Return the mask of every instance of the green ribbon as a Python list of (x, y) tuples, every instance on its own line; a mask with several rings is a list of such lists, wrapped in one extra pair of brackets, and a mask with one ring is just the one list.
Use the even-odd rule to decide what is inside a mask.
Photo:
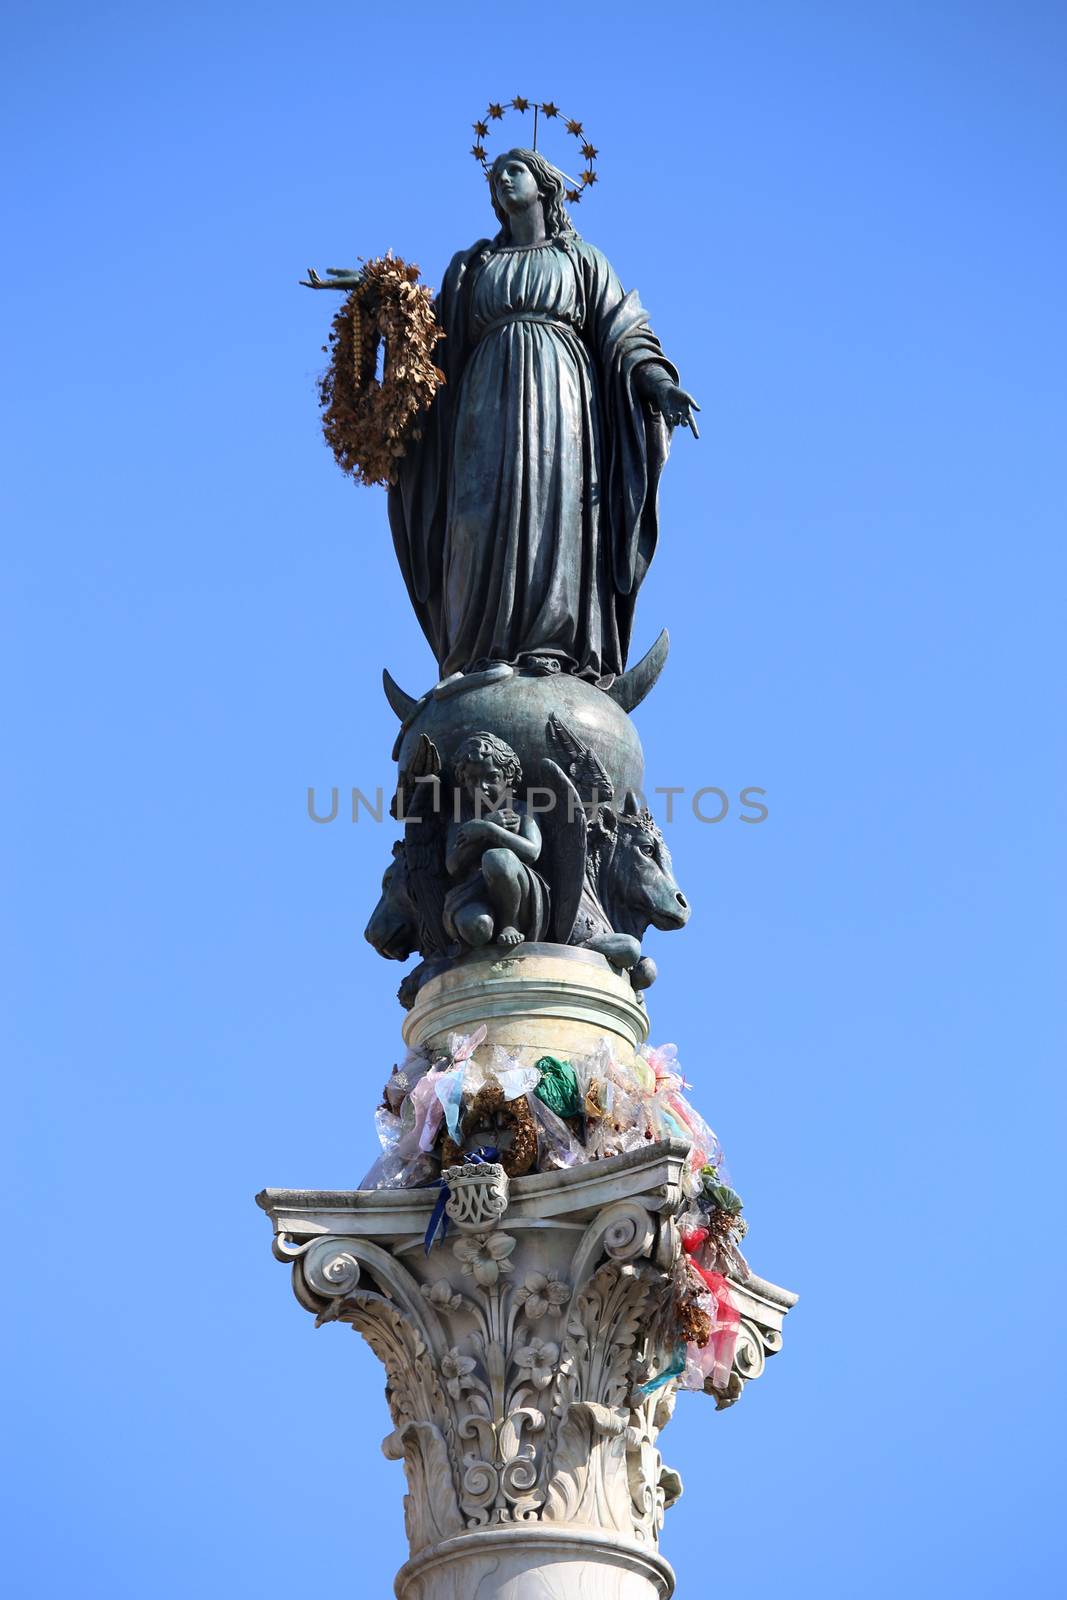
[(576, 1074), (570, 1062), (545, 1055), (534, 1064), (541, 1075), (541, 1079), (535, 1091), (536, 1096), (561, 1118), (577, 1115), (582, 1109), (582, 1101)]

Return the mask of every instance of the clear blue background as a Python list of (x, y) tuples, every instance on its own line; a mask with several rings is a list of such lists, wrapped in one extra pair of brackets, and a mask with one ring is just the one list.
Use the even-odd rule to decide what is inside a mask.
[(299, 275), (393, 248), (438, 283), (450, 253), (492, 227), (469, 128), (490, 98), (554, 97), (602, 146), (602, 182), (576, 219), (641, 294), (703, 408), (701, 442), (679, 438), (664, 483), (662, 548), (638, 610), (637, 648), (671, 625), (670, 668), (639, 716), (652, 783), (767, 788), (766, 824), (677, 822), (669, 838), (696, 911), (686, 935), (655, 939), (654, 1038), (674, 1040), (746, 1198), (756, 1270), (801, 1292), (782, 1354), (728, 1415), (684, 1397), (665, 1444), (688, 1487), (665, 1532), (682, 1596), (1052, 1596), (1059, 1580), (1062, 1089), (1054, 1006), (1063, 850), (1056, 824), (1064, 521), (1064, 7), (1049, 3), (581, 5), (409, 7), (60, 3), (8, 8), (3, 141), (8, 156), (3, 497), (9, 530), (7, 841), (12, 863), (10, 1089), (15, 1137), (4, 1167), (10, 1394), (8, 1593), (127, 1600), (387, 1592), (402, 1553), (400, 1469), (376, 1453), (387, 1424), (379, 1366), (347, 1329), (316, 1331), (292, 1298), (252, 1195), (263, 1185), (355, 1186), (373, 1154), (371, 1108), (399, 1045), (398, 976), (360, 938), (392, 836), (387, 828), (308, 822), (305, 788), (388, 785), (394, 722), (376, 682), (384, 663), (415, 693), (433, 679), (391, 555), (382, 494), (344, 481), (319, 439), (314, 382), (331, 302), (296, 287)]

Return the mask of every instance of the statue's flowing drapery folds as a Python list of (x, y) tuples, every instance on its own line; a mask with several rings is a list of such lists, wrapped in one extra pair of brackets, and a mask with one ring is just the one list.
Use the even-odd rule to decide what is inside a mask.
[(562, 669), (594, 679), (625, 670), (636, 596), (657, 544), (657, 482), (668, 451), (668, 428), (645, 400), (657, 379), (678, 382), (677, 371), (664, 355), (635, 291), (627, 295), (603, 253), (567, 231), (533, 246), (483, 241), (453, 258), (435, 306), (446, 337), (437, 351), (445, 378), (390, 492), (390, 518), (396, 551), (414, 609), (444, 675), (532, 655), (553, 657)]

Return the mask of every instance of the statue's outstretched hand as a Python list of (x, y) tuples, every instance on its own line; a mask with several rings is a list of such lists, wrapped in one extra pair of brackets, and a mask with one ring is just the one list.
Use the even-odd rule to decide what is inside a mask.
[(315, 270), (309, 267), (307, 279), (300, 280), (300, 285), (316, 289), (333, 289), (341, 291), (347, 291), (355, 287), (361, 280), (362, 272), (345, 269), (327, 269), (327, 279), (321, 278)]
[(699, 438), (699, 431), (696, 424), (694, 413), (701, 409), (694, 398), (679, 386), (672, 383), (667, 383), (657, 388), (651, 399), (654, 407), (671, 427), (686, 426), (690, 428), (695, 438)]

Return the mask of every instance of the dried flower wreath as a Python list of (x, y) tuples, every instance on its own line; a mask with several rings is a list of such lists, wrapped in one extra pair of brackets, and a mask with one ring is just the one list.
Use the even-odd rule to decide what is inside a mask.
[[(428, 408), (445, 377), (432, 360), (434, 348), (444, 335), (435, 318), (432, 294), (419, 280), (419, 268), (389, 254), (366, 262), (359, 279), (334, 318), (326, 347), (330, 362), (319, 382), (323, 434), (340, 468), (363, 484), (394, 483), (409, 440), (420, 437), (414, 420)], [(381, 379), (377, 375), (379, 347), (384, 344)]]

